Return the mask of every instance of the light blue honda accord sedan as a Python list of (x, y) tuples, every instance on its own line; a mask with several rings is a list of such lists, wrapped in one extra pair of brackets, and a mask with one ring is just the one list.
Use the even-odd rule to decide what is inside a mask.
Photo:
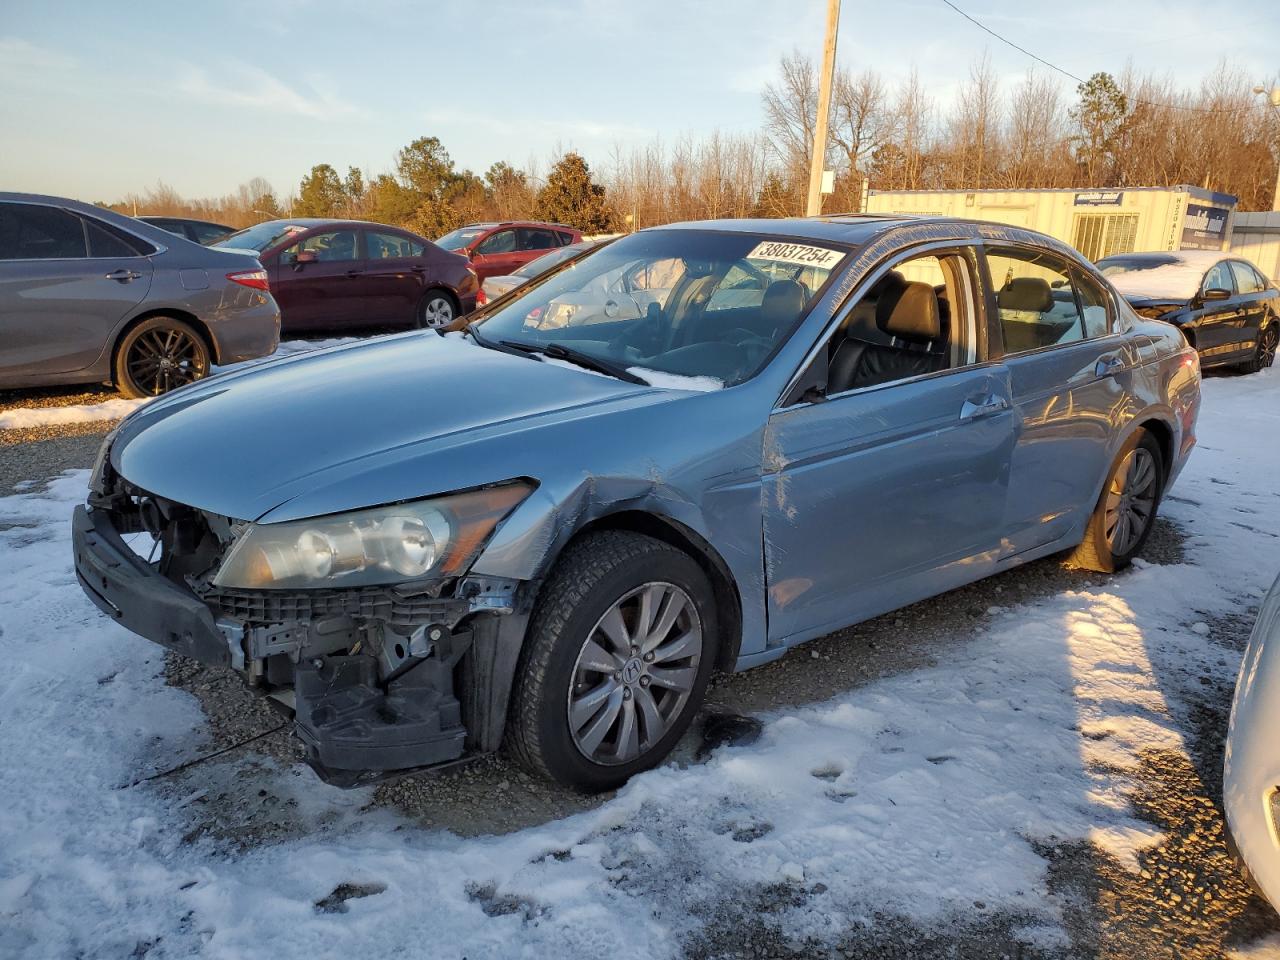
[(238, 670), (249, 685), (287, 706), (307, 760), (325, 780), (347, 785), (452, 762), (504, 746), (532, 771), (585, 790), (611, 788), (663, 759), (692, 721), (714, 669), (741, 670), (771, 661), (803, 641), (1049, 554), (1074, 550), (1074, 562), (1104, 572), (1124, 566), (1143, 547), (1160, 503), (1194, 446), (1199, 397), (1199, 362), (1176, 327), (1137, 316), (1088, 262), (1056, 240), (1011, 226), (931, 218), (844, 216), (816, 219), (713, 221), (647, 229), (585, 254), (494, 301), (450, 332), (410, 332), (278, 361), (190, 386), (140, 408), (107, 439), (74, 524), (75, 563), (84, 591), (110, 618), (173, 651)]

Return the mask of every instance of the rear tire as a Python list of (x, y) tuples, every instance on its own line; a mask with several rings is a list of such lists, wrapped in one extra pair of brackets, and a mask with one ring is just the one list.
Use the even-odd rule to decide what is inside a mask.
[(1254, 354), (1251, 358), (1240, 365), (1241, 369), (1247, 373), (1257, 373), (1272, 366), (1274, 362), (1278, 343), (1280, 343), (1280, 325), (1274, 322), (1259, 332)]
[(530, 624), (512, 697), (506, 740), (507, 749), (528, 771), (589, 793), (618, 787), (630, 777), (660, 763), (681, 738), (700, 707), (716, 657), (716, 609), (712, 588), (704, 572), (690, 556), (657, 539), (624, 531), (603, 531), (586, 535), (568, 547), (544, 587)]
[(459, 316), (460, 308), (455, 298), (447, 291), (438, 288), (426, 291), (419, 304), (416, 319), (416, 327), (423, 329), (445, 329)]
[(1163, 488), (1165, 466), (1159, 444), (1147, 430), (1139, 429), (1122, 447), (1110, 468), (1102, 493), (1087, 526), (1084, 538), (1070, 558), (1071, 565), (1098, 572), (1111, 573), (1128, 566), (1144, 545), (1154, 524)]
[(146, 319), (129, 330), (117, 345), (113, 362), (115, 385), (121, 393), (130, 398), (154, 397), (208, 376), (210, 366), (210, 352), (202, 335), (191, 324), (175, 318), (159, 316)]

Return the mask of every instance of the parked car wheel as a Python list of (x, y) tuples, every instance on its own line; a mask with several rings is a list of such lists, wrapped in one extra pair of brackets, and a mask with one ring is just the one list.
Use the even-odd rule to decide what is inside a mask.
[(1099, 572), (1110, 573), (1128, 566), (1145, 544), (1154, 523), (1163, 487), (1164, 468), (1160, 445), (1147, 430), (1140, 430), (1124, 444), (1112, 466), (1106, 485), (1086, 529), (1085, 538), (1072, 556), (1075, 565)]
[(435, 329), (444, 327), (450, 324), (459, 313), (459, 309), (453, 298), (448, 292), (436, 289), (428, 291), (422, 299), (419, 308), (417, 325), (421, 328)]
[(117, 346), (114, 365), (116, 387), (126, 396), (134, 398), (156, 396), (205, 377), (209, 373), (210, 361), (209, 350), (202, 336), (189, 324), (176, 318), (152, 317), (132, 328)]
[(706, 576), (692, 557), (656, 539), (626, 532), (610, 531), (590, 534), (569, 548), (548, 581), (531, 622), (509, 716), (508, 744), (517, 759), (530, 771), (585, 791), (615, 788), (635, 774), (658, 764), (682, 737), (700, 706), (715, 659), (716, 623), (714, 596)]
[(1261, 331), (1258, 337), (1253, 357), (1240, 366), (1244, 371), (1250, 373), (1256, 373), (1271, 367), (1274, 362), (1278, 343), (1280, 343), (1280, 326), (1273, 322), (1269, 327)]

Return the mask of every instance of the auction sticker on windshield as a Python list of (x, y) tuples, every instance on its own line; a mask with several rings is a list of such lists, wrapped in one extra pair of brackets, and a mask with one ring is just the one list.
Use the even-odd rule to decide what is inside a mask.
[(844, 251), (815, 246), (778, 241), (767, 241), (761, 243), (747, 255), (747, 259), (767, 260), (830, 269), (844, 257)]

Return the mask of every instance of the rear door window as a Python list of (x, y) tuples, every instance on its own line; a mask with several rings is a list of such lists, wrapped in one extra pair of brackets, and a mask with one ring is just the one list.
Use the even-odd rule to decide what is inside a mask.
[(84, 223), (88, 236), (89, 254), (90, 258), (117, 258), (136, 257), (141, 255), (141, 251), (115, 232), (89, 218), (85, 218)]
[(1017, 354), (1106, 335), (1110, 329), (1106, 296), (1094, 281), (1065, 260), (1052, 254), (1036, 250), (1007, 248), (988, 250), (987, 257), (1006, 354)]
[(575, 242), (573, 234), (562, 231), (557, 231), (556, 234), (558, 241), (561, 245), (569, 245)]
[(87, 252), (85, 231), (80, 218), (64, 210), (35, 204), (11, 203), (0, 203), (0, 259), (13, 260), (76, 259), (85, 258)]
[(1261, 292), (1264, 288), (1252, 267), (1242, 261), (1230, 261), (1230, 268), (1234, 276), (1238, 293), (1245, 294)]
[(519, 249), (524, 251), (549, 249), (559, 246), (560, 242), (555, 232), (547, 229), (537, 228), (521, 228), (517, 231), (519, 242)]
[(374, 231), (366, 231), (366, 240), (368, 249), (367, 259), (371, 260), (421, 257), (425, 251), (424, 245), (404, 235)]

